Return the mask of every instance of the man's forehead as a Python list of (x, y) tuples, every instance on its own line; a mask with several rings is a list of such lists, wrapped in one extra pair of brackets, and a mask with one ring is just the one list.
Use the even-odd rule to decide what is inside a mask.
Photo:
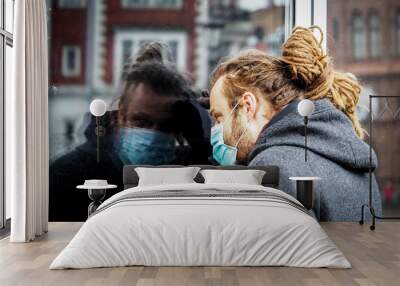
[(226, 97), (223, 93), (223, 77), (220, 77), (216, 82), (213, 87), (210, 93), (210, 101), (211, 113), (225, 111), (223, 110), (228, 108), (228, 102)]
[(167, 103), (174, 102), (177, 100), (177, 96), (160, 95), (155, 92), (149, 87), (146, 84), (140, 83), (137, 85), (132, 85), (127, 91), (129, 99), (129, 104), (142, 105), (152, 105), (163, 104)]

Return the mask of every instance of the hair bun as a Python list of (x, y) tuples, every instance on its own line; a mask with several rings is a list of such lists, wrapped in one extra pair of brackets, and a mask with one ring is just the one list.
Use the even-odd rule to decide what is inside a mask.
[[(323, 37), (323, 31), (317, 26), (313, 26), (309, 28), (297, 27), (293, 29), (292, 33), (283, 46), (282, 56), (281, 60), (287, 64), (292, 76), (294, 80), (300, 81), (301, 85), (305, 87), (309, 87), (324, 73), (328, 73), (330, 60), (328, 56), (325, 54), (321, 45)], [(321, 39), (318, 41), (313, 32), (316, 28), (321, 34)]]
[[(342, 73), (334, 71), (329, 58), (324, 52), (321, 45), (323, 37), (323, 33), (320, 27), (316, 26), (308, 28), (298, 27), (294, 28), (292, 34), (287, 40), (283, 46), (283, 52), (281, 61), (287, 64), (289, 70), (294, 80), (304, 91), (303, 97), (314, 100), (325, 98), (330, 100), (334, 106), (345, 113), (351, 121), (357, 135), (363, 139), (363, 132), (357, 116), (356, 109), (360, 96), (362, 88), (354, 75)], [(321, 36), (319, 42), (313, 33), (315, 28), (320, 32)]]

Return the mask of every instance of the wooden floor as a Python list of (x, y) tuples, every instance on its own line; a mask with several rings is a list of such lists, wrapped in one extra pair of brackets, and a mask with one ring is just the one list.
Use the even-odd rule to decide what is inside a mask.
[(73, 236), (82, 224), (78, 223), (51, 223), (49, 233), (43, 237), (31, 243), (25, 244), (10, 244), (7, 237), (0, 241), (0, 286), (35, 285), (69, 286), (82, 285), (138, 285), (142, 286), (165, 285), (169, 286), (190, 285), (225, 285), (229, 286), (240, 285), (248, 286), (275, 285), (380, 285), (388, 286), (393, 285), (400, 285), (400, 222), (385, 222), (377, 225), (377, 229), (373, 232), (369, 230), (367, 225), (360, 226), (356, 223), (322, 223), (323, 227), (344, 253), (352, 264), (353, 268), (348, 270), (332, 269), (312, 269), (277, 267), (133, 267), (78, 270), (48, 270), (49, 264)]

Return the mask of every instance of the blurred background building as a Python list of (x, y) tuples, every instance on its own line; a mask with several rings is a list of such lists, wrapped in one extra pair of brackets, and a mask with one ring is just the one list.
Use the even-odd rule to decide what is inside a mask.
[[(334, 59), (335, 67), (340, 70), (353, 73), (360, 79), (364, 88), (361, 104), (368, 107), (368, 98), (370, 94), (384, 96), (400, 96), (400, 0), (328, 0), (328, 14), (327, 18), (328, 38), (328, 49)], [(386, 216), (399, 211), (400, 199), (400, 98), (385, 99), (380, 98), (373, 101), (373, 107), (372, 144), (379, 158), (379, 165), (376, 174), (386, 205), (384, 209)], [(359, 113), (363, 121), (363, 125), (368, 131), (368, 110), (360, 108)]]

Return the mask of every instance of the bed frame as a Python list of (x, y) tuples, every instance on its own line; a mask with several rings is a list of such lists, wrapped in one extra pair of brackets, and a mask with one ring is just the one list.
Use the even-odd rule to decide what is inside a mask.
[[(239, 165), (231, 166), (224, 166), (202, 165), (190, 165), (192, 166), (196, 166), (201, 168), (202, 170), (207, 169), (235, 170), (262, 170), (266, 171), (262, 181), (262, 185), (268, 187), (279, 188), (279, 168), (276, 166), (243, 166)], [(134, 168), (141, 167), (155, 168), (157, 167), (170, 168), (174, 168), (185, 167), (181, 165), (164, 165), (160, 166), (146, 165), (125, 165), (123, 169), (123, 179), (124, 189), (135, 187), (138, 185), (139, 178)], [(195, 181), (199, 183), (203, 183), (204, 179), (200, 173), (196, 176)]]

